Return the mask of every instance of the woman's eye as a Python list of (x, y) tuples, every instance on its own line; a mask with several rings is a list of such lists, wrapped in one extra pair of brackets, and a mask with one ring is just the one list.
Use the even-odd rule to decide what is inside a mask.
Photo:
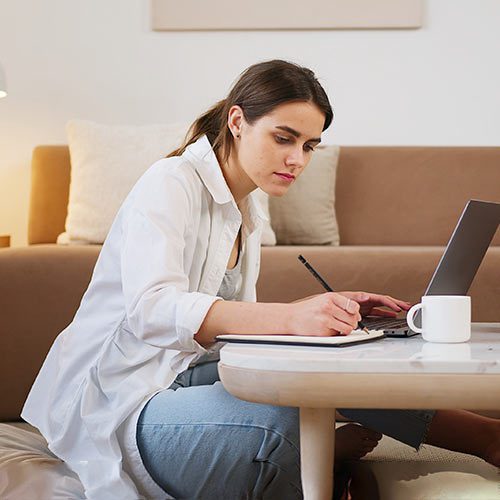
[(282, 144), (290, 142), (289, 141), (289, 139), (285, 137), (280, 136), (276, 136), (276, 140), (277, 142)]
[(313, 152), (315, 148), (314, 147), (309, 145), (305, 145), (305, 149), (310, 152)]

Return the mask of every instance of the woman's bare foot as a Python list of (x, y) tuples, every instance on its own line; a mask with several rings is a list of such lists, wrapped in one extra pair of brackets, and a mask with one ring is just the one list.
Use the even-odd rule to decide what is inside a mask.
[(382, 436), (382, 434), (357, 424), (346, 424), (335, 431), (335, 461), (355, 460), (361, 458), (374, 449), (377, 445)]

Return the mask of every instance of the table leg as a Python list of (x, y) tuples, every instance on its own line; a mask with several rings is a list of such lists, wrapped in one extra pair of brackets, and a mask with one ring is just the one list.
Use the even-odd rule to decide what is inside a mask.
[(300, 443), (301, 465), (301, 475), (304, 500), (331, 500), (333, 496), (335, 420), (335, 409), (325, 408), (300, 408)]

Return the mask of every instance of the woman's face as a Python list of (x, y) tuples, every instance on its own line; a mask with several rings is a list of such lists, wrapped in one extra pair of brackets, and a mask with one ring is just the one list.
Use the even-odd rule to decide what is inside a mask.
[(238, 122), (237, 113), (232, 117), (237, 119), (231, 123), (231, 111), (229, 117), (229, 124), (235, 136), (240, 135), (234, 142), (237, 162), (253, 185), (260, 188), (271, 196), (281, 196), (285, 194), (304, 169), (310, 160), (314, 147), (318, 145), (325, 120), (325, 116), (316, 105), (310, 102), (292, 102), (277, 106), (272, 112), (262, 117), (251, 125), (246, 122), (242, 116)]

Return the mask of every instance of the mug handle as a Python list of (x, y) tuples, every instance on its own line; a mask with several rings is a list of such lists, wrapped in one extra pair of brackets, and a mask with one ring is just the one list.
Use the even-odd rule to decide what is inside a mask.
[(414, 323), (413, 319), (416, 312), (420, 309), (422, 309), (423, 305), (422, 303), (418, 303), (418, 304), (413, 305), (409, 310), (407, 314), (407, 322), (411, 329), (416, 332), (418, 333), (422, 333), (422, 328), (418, 328)]

